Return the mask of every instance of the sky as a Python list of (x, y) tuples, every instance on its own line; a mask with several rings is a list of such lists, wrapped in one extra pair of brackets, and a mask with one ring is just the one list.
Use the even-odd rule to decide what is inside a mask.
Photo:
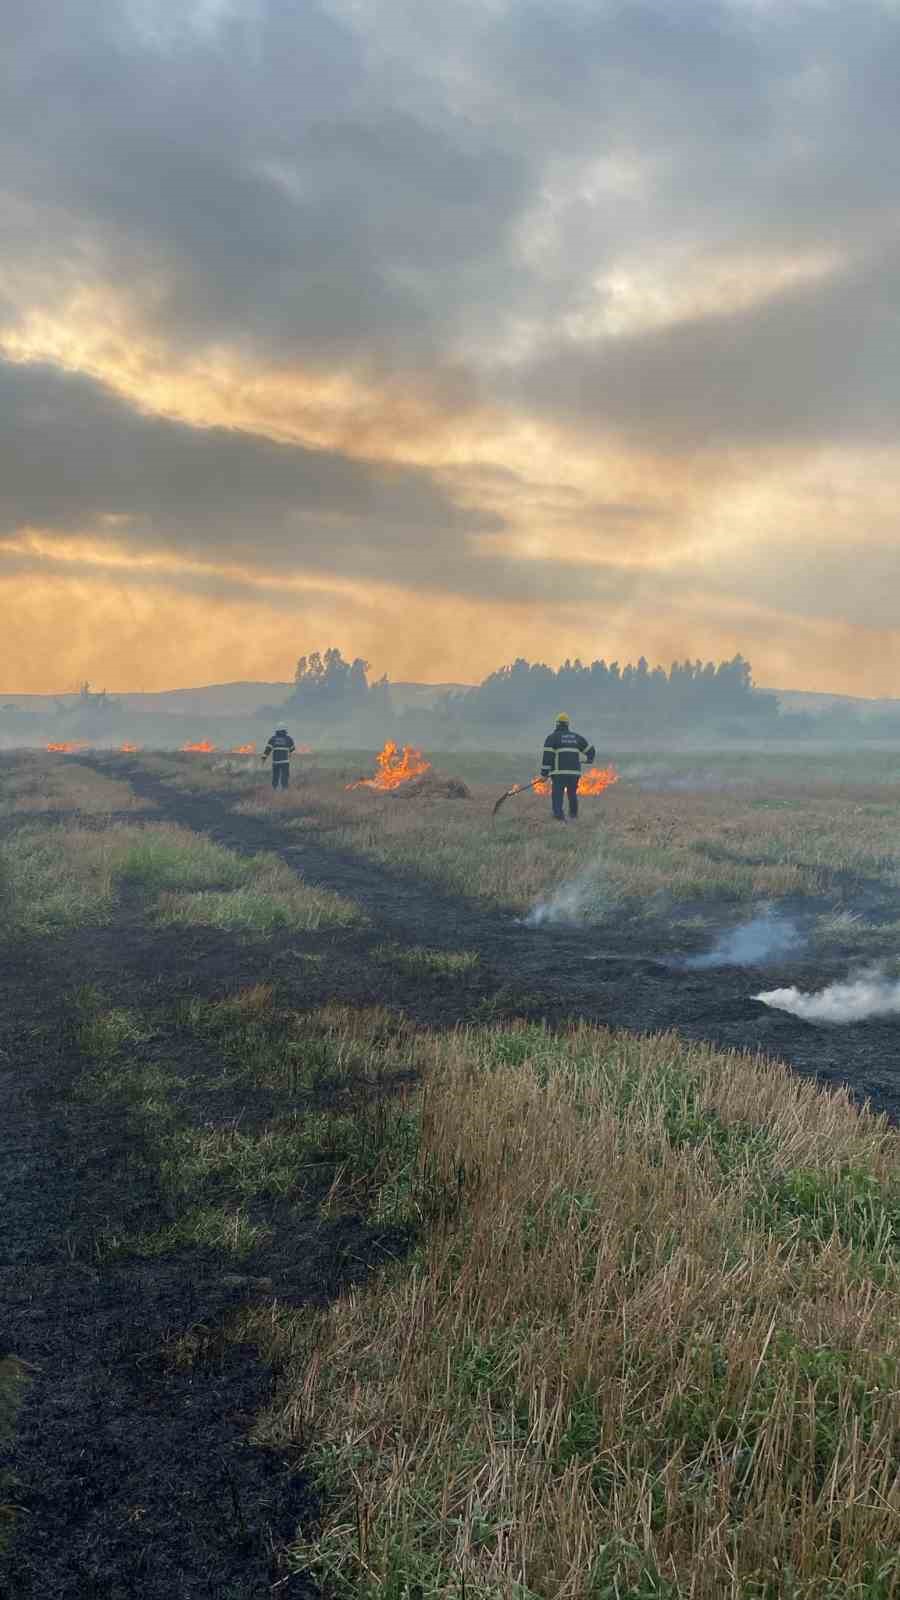
[(748, 658), (760, 685), (900, 696), (900, 0), (304, 0), (0, 0), (0, 608), (0, 689), (24, 694), (94, 686), (149, 691), (203, 682), (290, 679), (298, 656), (334, 645), (396, 679), (471, 682), (510, 659)]

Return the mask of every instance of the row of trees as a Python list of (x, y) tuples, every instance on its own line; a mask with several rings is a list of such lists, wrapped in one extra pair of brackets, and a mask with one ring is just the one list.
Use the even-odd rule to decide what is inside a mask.
[[(429, 715), (434, 719), (475, 727), (546, 720), (562, 708), (574, 717), (622, 716), (649, 724), (711, 719), (757, 719), (778, 715), (777, 697), (754, 690), (750, 665), (739, 653), (731, 660), (717, 663), (687, 660), (652, 669), (642, 655), (636, 663), (566, 661), (557, 669), (521, 658), (489, 674), (476, 688), (445, 695)], [(359, 657), (347, 662), (336, 647), (301, 657), (296, 666), (294, 687), (282, 709), (287, 715), (322, 720), (342, 720), (361, 714), (388, 718), (394, 710), (387, 676), (369, 684), (369, 663)]]
[(490, 674), (479, 686), (462, 696), (459, 710), (466, 721), (501, 722), (507, 719), (554, 715), (560, 708), (579, 716), (611, 714), (638, 715), (644, 720), (679, 720), (712, 717), (764, 717), (778, 714), (777, 697), (754, 690), (750, 665), (739, 653), (731, 660), (717, 663), (696, 661), (673, 662), (668, 672), (659, 666), (652, 669), (643, 655), (634, 665), (596, 660), (585, 666), (580, 660), (566, 660), (557, 670), (522, 658)]

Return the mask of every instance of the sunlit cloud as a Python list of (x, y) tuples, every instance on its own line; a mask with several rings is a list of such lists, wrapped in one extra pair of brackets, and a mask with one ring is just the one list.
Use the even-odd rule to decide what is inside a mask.
[[(677, 6), (572, 0), (420, 0), (197, 0), (178, 8), (163, 0), (72, 0), (47, 31), (41, 7), (18, 8), (0, 70), (5, 236), (0, 278), (0, 577), (15, 617), (0, 647), (0, 672), (47, 688), (74, 672), (124, 683), (139, 666), (162, 687), (168, 674), (281, 677), (301, 650), (334, 640), (395, 675), (463, 678), (516, 654), (750, 655), (759, 681), (889, 693), (899, 682), (890, 596), (896, 592), (900, 244), (889, 152), (900, 133), (896, 78), (900, 13), (877, 0), (794, 9), (758, 0), (686, 0)], [(186, 650), (176, 658), (166, 633), (173, 606)], [(265, 622), (292, 616), (297, 647)]]

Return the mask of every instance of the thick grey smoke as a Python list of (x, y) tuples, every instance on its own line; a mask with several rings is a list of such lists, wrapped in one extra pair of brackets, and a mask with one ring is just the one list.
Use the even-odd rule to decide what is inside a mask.
[(900, 979), (887, 979), (879, 969), (870, 969), (857, 977), (833, 984), (815, 993), (805, 993), (793, 987), (759, 993), (754, 998), (773, 1008), (783, 1010), (812, 1023), (846, 1024), (862, 1021), (872, 1017), (900, 1014)]
[(548, 897), (540, 897), (524, 919), (526, 927), (556, 925), (577, 924), (593, 918), (608, 904), (609, 898), (602, 861), (597, 860), (572, 879), (560, 885)]
[(802, 934), (790, 919), (779, 917), (770, 907), (764, 913), (720, 936), (708, 952), (685, 960), (683, 965), (690, 970), (703, 970), (723, 966), (747, 966), (762, 965), (797, 949), (802, 942)]

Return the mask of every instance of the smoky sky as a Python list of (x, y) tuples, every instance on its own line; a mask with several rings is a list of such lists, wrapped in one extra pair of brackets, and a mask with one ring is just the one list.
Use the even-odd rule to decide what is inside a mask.
[[(465, 407), (554, 427), (578, 440), (619, 441), (670, 456), (744, 448), (892, 447), (900, 401), (900, 229), (896, 208), (900, 113), (900, 5), (883, 0), (472, 0), (4, 0), (0, 60), (0, 195), (5, 220), (0, 275), (0, 344), (47, 318), (110, 300), (176, 369), (226, 351), (257, 371), (339, 373), (463, 394)], [(268, 572), (325, 571), (519, 600), (570, 591), (573, 569), (549, 553), (540, 575), (499, 550), (505, 515), (478, 503), (476, 472), (461, 489), (452, 474), (273, 442), (258, 433), (192, 425), (151, 415), (92, 376), (21, 361), (0, 364), (0, 519), (7, 535), (26, 527), (95, 533), (146, 548), (259, 560)], [(709, 312), (692, 306), (721, 262), (777, 263), (809, 259), (823, 267)], [(673, 275), (688, 310), (618, 328), (606, 324), (616, 272)], [(647, 511), (616, 487), (578, 509), (583, 528), (626, 545)], [(640, 580), (597, 562), (577, 575), (589, 592), (626, 604)]]

